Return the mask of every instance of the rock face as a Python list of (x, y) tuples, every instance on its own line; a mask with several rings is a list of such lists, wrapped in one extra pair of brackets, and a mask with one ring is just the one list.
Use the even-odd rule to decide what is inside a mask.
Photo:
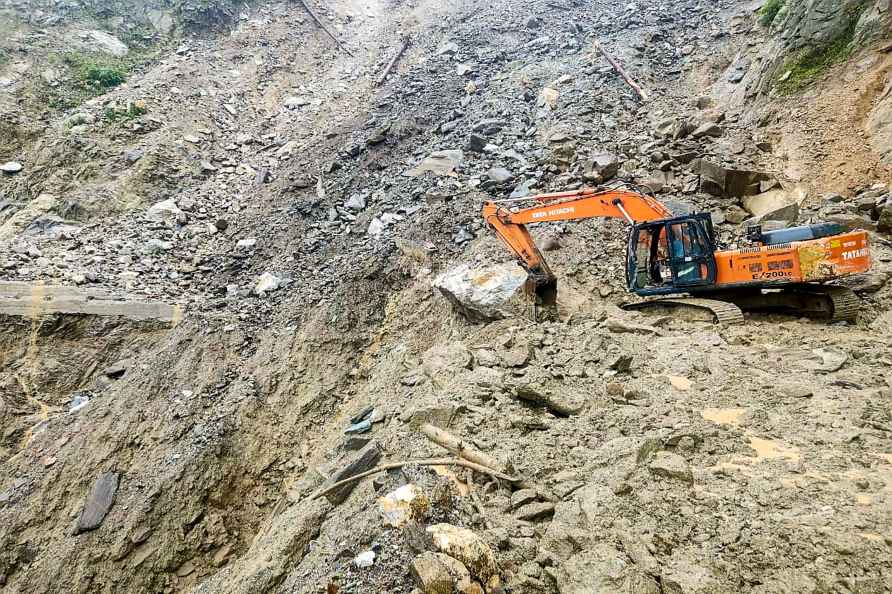
[(483, 322), (506, 318), (516, 314), (522, 303), (522, 288), (526, 281), (527, 274), (522, 268), (512, 262), (484, 268), (473, 268), (468, 265), (461, 265), (446, 272), (435, 279), (434, 285), (452, 304), (456, 310), (472, 321)]
[(119, 474), (115, 472), (108, 472), (99, 476), (93, 486), (88, 496), (77, 522), (76, 533), (94, 530), (100, 526), (114, 503), (115, 497), (119, 484)]

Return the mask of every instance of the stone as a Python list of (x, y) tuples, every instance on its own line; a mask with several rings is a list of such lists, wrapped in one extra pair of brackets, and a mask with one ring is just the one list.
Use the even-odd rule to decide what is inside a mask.
[(464, 159), (464, 153), (460, 150), (445, 150), (433, 152), (418, 165), (404, 174), (411, 177), (418, 177), (427, 172), (432, 173), (437, 176), (456, 176), (455, 169), (461, 165)]
[(20, 163), (15, 161), (9, 161), (0, 166), (0, 171), (5, 174), (12, 175), (21, 172), (24, 166)]
[(877, 230), (886, 233), (892, 233), (892, 201), (887, 201), (883, 207), (879, 209), (879, 215), (877, 221)]
[(680, 455), (665, 451), (658, 451), (653, 457), (649, 465), (650, 470), (657, 475), (693, 484), (693, 474), (686, 460)]
[(571, 388), (563, 386), (556, 390), (544, 387), (535, 383), (515, 386), (514, 394), (518, 399), (540, 405), (545, 407), (557, 416), (566, 417), (578, 414), (583, 408), (585, 404), (585, 396), (575, 392), (570, 392)]
[(723, 131), (722, 127), (715, 123), (711, 122), (707, 122), (702, 124), (692, 132), (692, 136), (697, 139), (707, 137), (720, 137), (723, 135)]
[(146, 218), (151, 221), (165, 224), (171, 226), (185, 221), (185, 214), (179, 208), (173, 199), (168, 199), (156, 203), (148, 208), (146, 212)]
[(508, 170), (504, 168), (500, 167), (495, 167), (490, 169), (487, 173), (487, 177), (493, 182), (498, 184), (507, 183), (513, 179), (513, 174)]
[(743, 207), (756, 218), (754, 222), (771, 221), (784, 221), (789, 224), (795, 223), (799, 216), (799, 206), (807, 199), (807, 190), (801, 186), (797, 186), (788, 191), (781, 189), (773, 190), (756, 195), (743, 198)]
[(442, 523), (429, 526), (426, 531), (431, 536), (434, 546), (438, 551), (455, 559), (467, 568), (472, 577), (480, 581), (488, 592), (499, 586), (499, 573), (493, 552), (483, 539), (471, 530), (454, 526), (449, 524)]
[(725, 210), (724, 215), (726, 221), (732, 224), (741, 224), (751, 216), (742, 207), (735, 205), (731, 205)]
[(546, 501), (540, 503), (531, 503), (523, 506), (515, 511), (515, 515), (518, 519), (526, 521), (535, 521), (550, 518), (555, 514), (555, 505)]
[(481, 267), (473, 267), (468, 264), (463, 264), (448, 270), (437, 277), (433, 284), (449, 301), (456, 311), (472, 322), (485, 322), (512, 317), (523, 307), (523, 299), (522, 290), (527, 278), (526, 272), (515, 263), (509, 262), (500, 265)]
[(85, 42), (90, 50), (109, 54), (118, 57), (125, 57), (129, 52), (128, 46), (116, 37), (104, 31), (98, 30), (92, 30), (87, 32)]
[(456, 341), (443, 345), (437, 345), (425, 352), (422, 358), (422, 372), (436, 385), (445, 385), (463, 370), (469, 370), (473, 362), (473, 358), (470, 352), (463, 343)]
[(77, 522), (76, 533), (80, 533), (93, 530), (99, 527), (102, 523), (113, 505), (118, 488), (120, 475), (116, 472), (107, 472), (100, 475), (95, 482), (85, 502)]
[(295, 96), (288, 96), (284, 102), (284, 106), (289, 109), (293, 109), (305, 106), (310, 104), (310, 100), (305, 97)]
[(597, 544), (591, 548), (578, 552), (561, 564), (556, 573), (557, 590), (561, 594), (661, 594), (661, 588), (653, 578), (647, 575), (624, 555), (607, 544)]
[(771, 176), (761, 172), (729, 169), (701, 158), (694, 161), (694, 169), (700, 174), (700, 186), (701, 190), (713, 195), (727, 197), (738, 197), (751, 196), (761, 192), (761, 182), (775, 179)]
[[(353, 460), (340, 470), (332, 474), (327, 484), (331, 485), (366, 471), (374, 467), (380, 459), (381, 455), (381, 451), (376, 442), (373, 441), (361, 450)], [(346, 484), (339, 488), (326, 494), (326, 498), (333, 505), (338, 505), (346, 500), (359, 483), (355, 481)]]
[(352, 211), (363, 211), (366, 207), (366, 202), (365, 197), (357, 193), (353, 193), (344, 204), (345, 208)]
[(253, 290), (255, 294), (262, 296), (269, 292), (279, 289), (282, 283), (282, 279), (274, 274), (265, 271), (258, 279)]
[(466, 145), (466, 150), (470, 152), (477, 153), (482, 153), (484, 149), (487, 144), (486, 138), (478, 134), (471, 133), (469, 137), (468, 141)]
[(395, 528), (399, 528), (411, 520), (416, 519), (422, 519), (413, 517), (413, 509), (417, 508), (414, 502), (425, 496), (416, 485), (410, 483), (400, 487), (393, 491), (378, 499), (378, 510), (384, 521), (385, 525)]
[(614, 154), (609, 152), (603, 152), (594, 155), (585, 162), (585, 166), (584, 177), (587, 181), (591, 181), (599, 183), (608, 181), (617, 175), (622, 164), (618, 157)]
[(437, 55), (453, 55), (459, 52), (459, 47), (457, 43), (450, 41), (440, 46), (437, 51)]
[(511, 494), (511, 510), (515, 510), (523, 506), (534, 502), (538, 500), (538, 494), (536, 490), (532, 489), (521, 489)]
[(373, 566), (375, 561), (375, 554), (373, 550), (368, 550), (361, 553), (354, 558), (353, 563), (357, 568), (362, 569), (369, 568)]
[(550, 110), (554, 110), (557, 109), (560, 94), (558, 90), (550, 87), (544, 87), (540, 93), (539, 102), (540, 107), (546, 107)]
[(428, 551), (417, 556), (413, 561), (410, 567), (411, 574), (419, 590), (424, 594), (452, 594), (459, 591), (459, 587), (469, 588), (471, 580), (469, 570), (461, 564), (461, 562), (445, 554)]

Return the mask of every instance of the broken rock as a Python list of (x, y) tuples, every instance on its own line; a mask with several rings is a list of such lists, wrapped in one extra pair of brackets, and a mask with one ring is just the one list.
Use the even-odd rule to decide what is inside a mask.
[(605, 544), (598, 544), (594, 548), (577, 553), (561, 565), (557, 573), (557, 587), (560, 594), (660, 594), (660, 588), (654, 579), (644, 573), (617, 550)]
[(469, 571), (461, 562), (445, 554), (433, 552), (425, 552), (415, 558), (411, 566), (411, 572), (416, 584), (423, 594), (447, 594), (460, 593), (464, 594), (483, 593), (478, 583), (472, 581)]
[(759, 172), (729, 169), (703, 159), (699, 159), (695, 162), (695, 170), (699, 170), (700, 178), (700, 186), (702, 191), (718, 196), (733, 197), (751, 196), (761, 192), (761, 182), (773, 180), (772, 176)]
[(431, 535), (435, 548), (439, 551), (461, 562), (469, 571), (472, 577), (476, 578), (484, 585), (487, 592), (499, 586), (499, 579), (498, 570), (493, 552), (483, 539), (471, 530), (454, 526), (449, 524), (435, 524), (427, 528), (427, 532)]
[(411, 177), (418, 177), (427, 172), (432, 173), (437, 176), (456, 176), (455, 169), (461, 165), (464, 159), (464, 153), (460, 150), (445, 150), (432, 153), (414, 168), (405, 173)]
[(526, 273), (514, 263), (506, 263), (499, 265), (482, 268), (474, 268), (466, 264), (447, 271), (436, 278), (433, 284), (451, 303), (456, 310), (471, 321), (484, 322), (512, 317), (518, 311), (522, 309), (522, 288), (526, 281)]
[(689, 483), (693, 483), (693, 477), (692, 472), (686, 460), (680, 455), (665, 451), (659, 451), (654, 456), (648, 467), (655, 474)]
[(80, 533), (96, 529), (101, 525), (113, 504), (119, 484), (119, 473), (113, 472), (107, 472), (100, 475), (94, 484), (78, 519), (76, 533)]

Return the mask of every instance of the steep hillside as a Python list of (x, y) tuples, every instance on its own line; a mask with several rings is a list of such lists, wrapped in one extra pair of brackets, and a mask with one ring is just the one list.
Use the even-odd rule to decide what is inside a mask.
[[(7, 3), (0, 22), (0, 410), (0, 590), (7, 592), (579, 593), (882, 592), (892, 591), (892, 420), (890, 416), (892, 324), (892, 208), (884, 115), (888, 66), (882, 5), (789, 1), (769, 21), (761, 4), (734, 0), (637, 3), (613, 0), (420, 0), (197, 2), (124, 0), (112, 3)], [(739, 246), (747, 224), (788, 225), (828, 220), (870, 231), (873, 270), (844, 282), (860, 296), (857, 321), (833, 323), (777, 314), (747, 313), (745, 325), (722, 326), (705, 317), (626, 312), (625, 225), (614, 219), (534, 226), (533, 232), (560, 279), (560, 307), (553, 319), (534, 321), (521, 298), (509, 300), (498, 315), (467, 318), (436, 288), (438, 276), (463, 265), (487, 282), (517, 269), (480, 217), (482, 201), (610, 182), (649, 191), (674, 208), (711, 212), (722, 245)], [(761, 214), (708, 176), (728, 170), (759, 171), (781, 207)], [(807, 78), (794, 77), (792, 61), (844, 35), (846, 51)], [(488, 469), (453, 466), (438, 428), (454, 436)], [(336, 478), (378, 463), (402, 464), (322, 496)], [(598, 40), (650, 96), (645, 102), (592, 46)]]

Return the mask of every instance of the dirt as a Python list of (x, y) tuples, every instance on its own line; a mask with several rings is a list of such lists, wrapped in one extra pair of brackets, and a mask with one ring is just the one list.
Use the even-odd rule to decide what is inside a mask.
[[(478, 216), (483, 198), (508, 196), (523, 181), (544, 192), (582, 185), (586, 160), (605, 151), (617, 153), (631, 181), (664, 180), (659, 199), (724, 214), (732, 202), (698, 192), (693, 166), (674, 161), (664, 176), (654, 153), (680, 151), (811, 182), (820, 195), (891, 182), (847, 120), (863, 120), (889, 67), (882, 53), (866, 63), (860, 55), (804, 95), (773, 99), (774, 126), (754, 134), (748, 105), (727, 108), (722, 138), (669, 141), (655, 131), (661, 121), (713, 117), (697, 102), (718, 58), (748, 39), (756, 19), (747, 3), (516, 2), (344, 1), (312, 5), (353, 55), (339, 49), (295, 2), (256, 2), (204, 31), (152, 37), (152, 51), (124, 84), (78, 106), (61, 109), (38, 104), (31, 93), (50, 57), (66, 50), (50, 33), (111, 25), (87, 15), (54, 23), (11, 23), (16, 50), (0, 73), (22, 72), (0, 106), (16, 137), (0, 144), (0, 162), (22, 162), (22, 173), (0, 177), (0, 224), (23, 211), (29, 218), (0, 249), (1, 280), (76, 286), (179, 306), (175, 322), (137, 322), (110, 316), (34, 315), (0, 318), (0, 590), (11, 592), (413, 592), (412, 561), (437, 546), (426, 529), (444, 523), (471, 529), (492, 550), (503, 591), (523, 594), (595, 592), (859, 592), (892, 592), (892, 419), (890, 237), (871, 230), (876, 283), (859, 291), (863, 310), (853, 324), (749, 313), (743, 326), (722, 327), (698, 316), (627, 313), (622, 261), (627, 231), (619, 221), (589, 221), (534, 229), (561, 283), (559, 316), (534, 323), (526, 310), (498, 321), (470, 323), (431, 285), (439, 273), (461, 263), (484, 266), (511, 259)], [(384, 463), (449, 456), (416, 429), (431, 422), (490, 456), (533, 488), (527, 492), (479, 472), (413, 465), (364, 479), (339, 506), (313, 495), (373, 439)], [(423, 494), (408, 524), (386, 525), (377, 499), (410, 482)], [(645, 104), (589, 49), (596, 36), (655, 98)], [(443, 149), (465, 153), (452, 175), (406, 175), (426, 157)], [(370, 431), (354, 436), (343, 433), (368, 406), (376, 409)], [(384, 84), (375, 83), (407, 35), (411, 43)], [(785, 140), (768, 156), (754, 145), (761, 133)], [(118, 120), (105, 114), (138, 103), (147, 111)], [(78, 528), (83, 508), (101, 508), (89, 530)], [(150, 207), (170, 198), (178, 211), (151, 216)], [(743, 229), (723, 222), (717, 232), (729, 242)], [(500, 185), (488, 172), (507, 167), (514, 179)], [(471, 133), (486, 136), (482, 153), (467, 148)], [(254, 290), (264, 273), (275, 276), (276, 289)], [(539, 97), (546, 86), (559, 92), (553, 108)], [(358, 567), (357, 556), (374, 552), (372, 566)]]

